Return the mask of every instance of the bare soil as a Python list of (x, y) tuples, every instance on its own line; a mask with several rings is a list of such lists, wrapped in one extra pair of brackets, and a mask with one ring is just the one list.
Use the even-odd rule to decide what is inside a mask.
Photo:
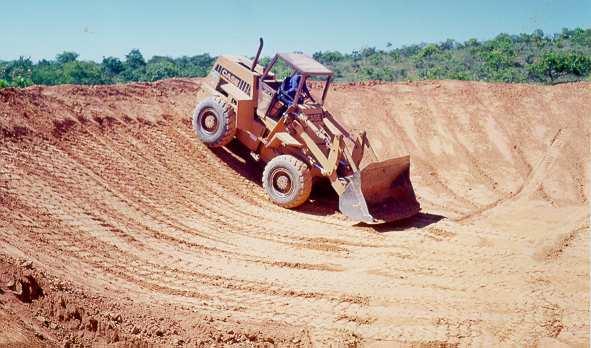
[(200, 81), (175, 79), (155, 83), (92, 87), (68, 86), (0, 90), (0, 345), (155, 345), (321, 346), (333, 343), (344, 346), (446, 346), (491, 345), (588, 346), (589, 334), (589, 190), (591, 83), (552, 86), (512, 85), (449, 81), (391, 84), (374, 83), (335, 85), (329, 95), (328, 109), (352, 128), (366, 129), (380, 158), (411, 153), (411, 178), (423, 209), (417, 217), (403, 222), (373, 226), (355, 225), (337, 212), (337, 196), (327, 187), (316, 187), (310, 202), (294, 212), (277, 207), (268, 201), (259, 182), (262, 170), (237, 144), (214, 152), (198, 142), (190, 126), (190, 116), (200, 94)]

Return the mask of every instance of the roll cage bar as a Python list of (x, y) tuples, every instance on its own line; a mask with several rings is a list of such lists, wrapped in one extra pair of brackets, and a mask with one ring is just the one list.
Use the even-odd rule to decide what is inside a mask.
[(298, 101), (302, 92), (304, 85), (309, 77), (320, 77), (325, 78), (325, 82), (320, 103), (320, 105), (324, 105), (330, 83), (332, 79), (333, 72), (312, 58), (301, 53), (278, 53), (273, 58), (269, 64), (265, 68), (261, 77), (261, 81), (265, 80), (278, 59), (280, 59), (302, 76), (299, 83), (294, 99), (296, 101)]

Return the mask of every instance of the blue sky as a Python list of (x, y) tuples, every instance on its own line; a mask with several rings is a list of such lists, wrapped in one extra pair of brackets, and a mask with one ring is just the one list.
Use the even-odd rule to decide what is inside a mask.
[(564, 27), (591, 27), (591, 0), (450, 0), (394, 1), (380, 0), (368, 1), (302, 0), (296, 1), (240, 0), (194, 1), (186, 0), (152, 1), (122, 0), (82, 1), (66, 0), (27, 0), (23, 1), (1, 1), (0, 16), (3, 28), (0, 34), (0, 59), (6, 60), (28, 55), (35, 60), (54, 57), (60, 51), (71, 50), (80, 53), (82, 59), (100, 60), (104, 56), (122, 57), (133, 48), (139, 48), (147, 58), (156, 55), (182, 56), (207, 52), (216, 55), (222, 53), (254, 55), (258, 37), (263, 36), (265, 40), (264, 56), (274, 52), (299, 50), (310, 53), (320, 50), (338, 50), (347, 52), (364, 47), (384, 48), (388, 41), (395, 47), (415, 43), (440, 41), (451, 38), (461, 41), (471, 38), (488, 39), (502, 32), (510, 33), (531, 32), (538, 28), (548, 33), (560, 31)]

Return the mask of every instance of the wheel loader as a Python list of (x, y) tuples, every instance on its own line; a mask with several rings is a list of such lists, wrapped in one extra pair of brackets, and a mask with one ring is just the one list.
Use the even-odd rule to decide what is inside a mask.
[[(270, 200), (281, 207), (295, 208), (307, 201), (316, 178), (327, 178), (339, 197), (339, 210), (352, 220), (372, 224), (398, 220), (410, 217), (418, 213), (420, 209), (409, 178), (410, 157), (406, 156), (379, 161), (370, 145), (365, 132), (355, 133), (349, 132), (326, 109), (324, 105), (333, 75), (332, 71), (307, 55), (299, 53), (277, 53), (265, 67), (258, 64), (263, 42), (262, 38), (253, 61), (245, 57), (224, 55), (218, 57), (202, 86), (209, 96), (197, 104), (192, 119), (192, 124), (198, 138), (209, 147), (221, 147), (236, 139), (246, 147), (256, 159), (265, 162), (262, 180), (262, 185)], [(279, 79), (271, 70), (280, 59), (299, 77), (294, 96), (285, 95), (284, 87), (288, 79)], [(316, 93), (311, 92), (307, 84), (314, 84)]]

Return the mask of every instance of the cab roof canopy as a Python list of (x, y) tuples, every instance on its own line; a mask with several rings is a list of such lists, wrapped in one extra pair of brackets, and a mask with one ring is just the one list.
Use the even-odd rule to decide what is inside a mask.
[(318, 75), (329, 76), (333, 74), (332, 71), (327, 68), (312, 58), (307, 55), (300, 53), (277, 53), (277, 56), (284, 60), (288, 64), (297, 71), (303, 74), (308, 75)]

